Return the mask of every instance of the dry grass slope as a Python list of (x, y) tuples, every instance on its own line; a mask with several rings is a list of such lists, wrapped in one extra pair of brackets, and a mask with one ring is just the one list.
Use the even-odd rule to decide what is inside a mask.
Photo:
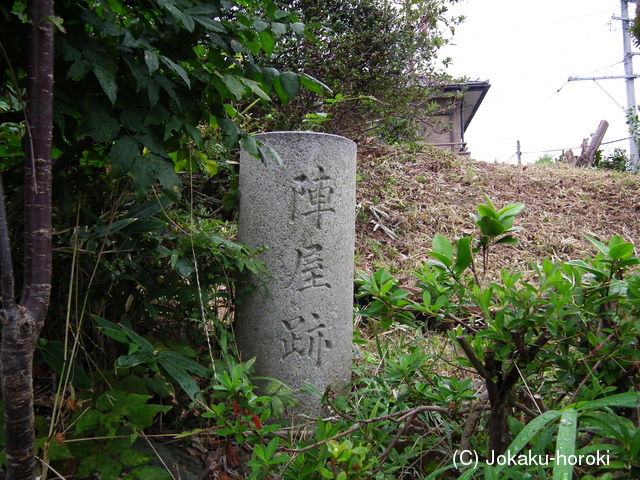
[(439, 233), (451, 239), (474, 234), (476, 230), (469, 216), (479, 203), (485, 203), (483, 193), (487, 194), (498, 208), (510, 203), (521, 202), (527, 204), (524, 212), (516, 218), (516, 225), (524, 228), (516, 234), (522, 244), (500, 246), (492, 256), (497, 268), (524, 270), (530, 261), (582, 259), (596, 253), (591, 244), (583, 237), (584, 232), (604, 241), (614, 235), (620, 235), (640, 247), (640, 175), (559, 165), (519, 167), (512, 165), (484, 163), (443, 153), (433, 147), (425, 147), (416, 152), (369, 143), (359, 145), (357, 193), (358, 197), (356, 270), (370, 273), (383, 266), (403, 281), (410, 282), (411, 272), (427, 260), (433, 235)]

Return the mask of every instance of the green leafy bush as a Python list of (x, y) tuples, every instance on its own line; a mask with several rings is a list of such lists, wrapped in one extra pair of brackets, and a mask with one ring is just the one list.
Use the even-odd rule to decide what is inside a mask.
[[(449, 337), (466, 355), (459, 360), (464, 367), (473, 370), (482, 381), (485, 400), (478, 399), (472, 406), (488, 402), (488, 417), (470, 414), (463, 423), (459, 449), (465, 450), (472, 446), (481, 458), (488, 459), (529, 446), (533, 451), (550, 456), (557, 450), (586, 453), (607, 449), (610, 461), (606, 467), (587, 469), (590, 473), (606, 470), (625, 478), (621, 469), (635, 472), (638, 468), (634, 426), (623, 407), (637, 407), (640, 397), (633, 387), (637, 381), (638, 293), (638, 276), (634, 271), (640, 260), (634, 253), (634, 246), (616, 235), (606, 244), (588, 236), (598, 253), (591, 259), (533, 265), (533, 274), (500, 272), (498, 278), (489, 280), (488, 252), (503, 243), (516, 243), (514, 219), (524, 208), (524, 204), (513, 204), (497, 210), (489, 199), (472, 217), (480, 231), (479, 236), (461, 238), (455, 244), (438, 234), (433, 240), (433, 259), (416, 275), (421, 293), (404, 289), (382, 269), (371, 276), (362, 275), (360, 293), (374, 299), (360, 314), (379, 319), (381, 329), (389, 328), (394, 320), (418, 327), (425, 314), (431, 322), (450, 323)], [(573, 467), (552, 463), (544, 467), (528, 464), (508, 466), (485, 465), (482, 478), (508, 478), (518, 478), (527, 472), (545, 477), (545, 469), (551, 468), (555, 479), (571, 474)], [(474, 257), (480, 255), (484, 268), (478, 271)], [(616, 439), (615, 447), (599, 443)], [(478, 474), (470, 471), (460, 478)], [(410, 370), (419, 371), (419, 362)]]

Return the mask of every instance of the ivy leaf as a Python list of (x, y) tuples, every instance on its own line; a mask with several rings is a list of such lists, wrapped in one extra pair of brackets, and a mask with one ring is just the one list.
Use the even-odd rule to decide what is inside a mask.
[(113, 104), (115, 104), (117, 97), (118, 86), (114, 75), (104, 68), (95, 64), (93, 67), (94, 74), (98, 80), (104, 92), (111, 102)]
[(153, 420), (157, 413), (161, 412), (165, 413), (172, 408), (169, 406), (164, 406), (153, 404), (146, 405), (146, 404), (131, 410), (128, 415), (128, 423), (137, 428), (142, 429), (150, 427), (153, 423)]
[(131, 474), (135, 479), (156, 480), (172, 480), (174, 477), (168, 472), (166, 470), (156, 466), (141, 466), (133, 470)]
[(147, 463), (153, 459), (153, 457), (149, 456), (142, 452), (136, 450), (130, 449), (126, 449), (120, 456), (120, 460), (123, 465), (131, 467), (141, 466)]

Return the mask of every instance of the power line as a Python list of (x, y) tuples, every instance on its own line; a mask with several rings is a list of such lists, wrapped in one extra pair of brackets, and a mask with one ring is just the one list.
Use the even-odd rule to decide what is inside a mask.
[[(547, 149), (535, 151), (520, 152), (523, 154), (539, 154), (544, 153), (557, 152), (566, 151), (570, 149), (577, 149), (582, 147), (580, 146), (573, 147), (565, 148), (551, 149)], [(601, 145), (606, 145), (630, 140), (632, 138), (630, 137), (620, 139), (606, 142), (602, 142)], [(511, 158), (516, 154), (514, 153)]]

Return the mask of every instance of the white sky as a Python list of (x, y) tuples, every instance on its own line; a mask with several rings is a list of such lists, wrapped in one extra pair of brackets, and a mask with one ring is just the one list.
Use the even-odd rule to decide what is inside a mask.
[[(453, 63), (447, 72), (455, 76), (466, 76), (472, 80), (490, 80), (491, 87), (465, 134), (471, 156), (477, 160), (516, 163), (516, 142), (520, 139), (523, 164), (531, 163), (547, 152), (556, 157), (565, 149), (571, 148), (579, 156), (582, 139), (594, 132), (602, 119), (610, 122), (603, 144), (630, 137), (625, 122), (626, 96), (625, 79), (567, 82), (568, 77), (624, 75), (622, 22), (611, 17), (621, 15), (619, 0), (543, 0), (527, 1), (501, 0), (463, 0), (450, 8), (450, 13), (467, 17), (464, 23), (457, 27), (452, 43), (442, 50), (442, 57), (452, 57)], [(629, 140), (606, 144), (601, 147), (607, 155), (619, 146), (629, 152)], [(637, 102), (640, 97), (640, 78), (635, 80)], [(635, 17), (635, 3), (629, 3), (629, 17)], [(638, 50), (632, 38), (633, 51)]]

